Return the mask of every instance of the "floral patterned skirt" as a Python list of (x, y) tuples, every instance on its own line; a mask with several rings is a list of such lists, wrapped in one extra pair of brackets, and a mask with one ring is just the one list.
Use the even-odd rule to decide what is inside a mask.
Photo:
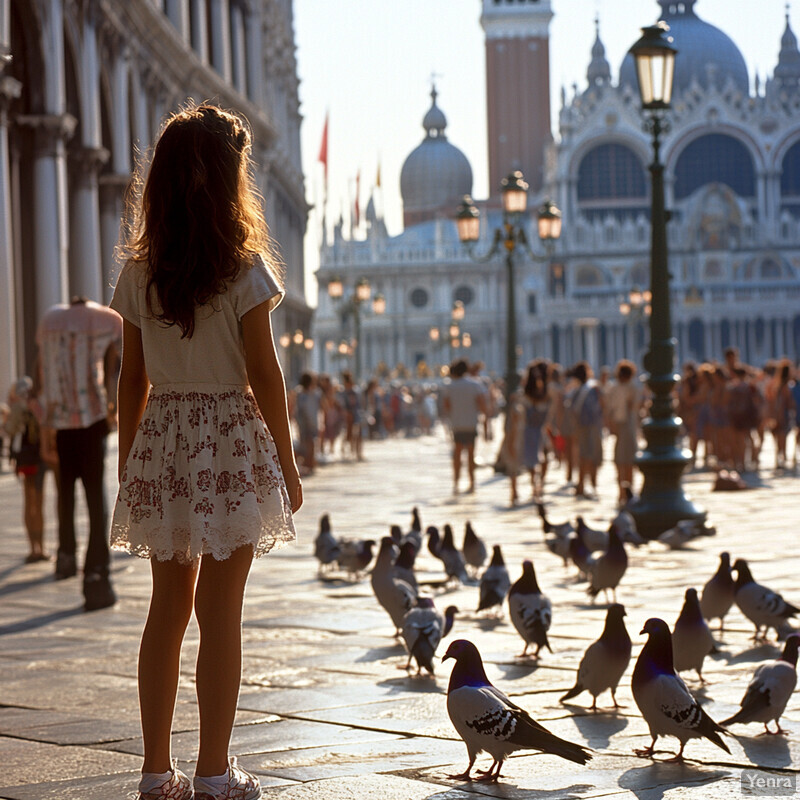
[(296, 538), (288, 496), (273, 439), (264, 422), (249, 387), (212, 384), (169, 384), (151, 388), (147, 404), (123, 471), (111, 527), (111, 548), (146, 557), (190, 563), (205, 553), (223, 561), (241, 546), (252, 545), (256, 558)]

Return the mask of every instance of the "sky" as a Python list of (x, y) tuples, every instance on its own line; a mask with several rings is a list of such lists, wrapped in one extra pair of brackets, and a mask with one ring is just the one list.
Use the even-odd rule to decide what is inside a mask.
[[(390, 236), (402, 232), (402, 206), (398, 182), (403, 161), (424, 137), (422, 118), (430, 106), (431, 79), (435, 79), (439, 106), (446, 115), (448, 140), (464, 152), (473, 169), (473, 195), (479, 199), (488, 196), (484, 40), (480, 22), (482, 0), (294, 0), (295, 22), (302, 121), (301, 140), (307, 200), (312, 204), (305, 247), (308, 300), (315, 306), (316, 288), (312, 273), (318, 268), (323, 204), (323, 170), (318, 158), (326, 114), (329, 118), (328, 141), (328, 225), (344, 213), (346, 231), (358, 173), (362, 216), (380, 168), (381, 185), (375, 200), (383, 211)], [(556, 137), (561, 87), (584, 89), (597, 18), (614, 84), (624, 55), (640, 34), (640, 27), (656, 22), (660, 9), (656, 0), (551, 0), (554, 16), (550, 28), (550, 63), (553, 132)], [(695, 11), (700, 18), (720, 28), (734, 40), (746, 60), (752, 85), (756, 72), (762, 80), (774, 70), (785, 25), (786, 0), (696, 0)], [(800, 13), (797, 2), (789, 12), (792, 29), (800, 35)]]

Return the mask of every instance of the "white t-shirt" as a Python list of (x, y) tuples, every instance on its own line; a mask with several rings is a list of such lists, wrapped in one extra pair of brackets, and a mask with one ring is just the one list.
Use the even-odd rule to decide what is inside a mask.
[[(141, 330), (146, 369), (151, 385), (182, 383), (205, 383), (239, 385), (248, 384), (240, 320), (248, 311), (269, 300), (271, 311), (283, 297), (282, 291), (260, 256), (254, 256), (252, 265), (243, 265), (235, 279), (228, 284), (225, 292), (214, 297), (210, 303), (196, 309), (194, 331), (191, 338), (181, 338), (181, 329), (176, 325), (169, 326), (153, 317), (149, 311), (145, 294), (146, 282), (145, 265), (130, 261), (122, 270), (110, 306)], [(154, 308), (159, 309), (155, 299)]]
[(471, 377), (462, 377), (453, 379), (443, 387), (444, 396), (449, 400), (450, 407), (449, 411), (450, 425), (453, 430), (475, 430), (479, 419), (478, 396), (485, 395), (485, 389), (479, 381)]

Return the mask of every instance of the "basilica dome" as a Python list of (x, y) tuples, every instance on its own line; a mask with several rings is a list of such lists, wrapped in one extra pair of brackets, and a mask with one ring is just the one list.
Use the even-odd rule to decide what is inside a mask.
[(445, 133), (447, 122), (444, 114), (436, 103), (437, 93), (435, 88), (431, 91), (432, 104), (422, 121), (426, 134), (422, 143), (413, 150), (406, 159), (401, 170), (400, 183), (404, 214), (404, 223), (407, 227), (421, 221), (445, 214), (451, 216), (464, 194), (471, 194), (473, 177), (471, 166), (463, 152), (449, 142)]
[[(674, 45), (678, 51), (675, 61), (675, 72), (673, 94), (677, 96), (688, 88), (694, 77), (701, 86), (722, 88), (730, 78), (738, 89), (745, 95), (749, 94), (749, 79), (745, 60), (735, 43), (721, 30), (699, 18), (693, 10), (697, 0), (658, 0), (662, 10), (660, 16), (669, 26)], [(619, 83), (636, 87), (635, 63), (629, 52), (621, 65)]]

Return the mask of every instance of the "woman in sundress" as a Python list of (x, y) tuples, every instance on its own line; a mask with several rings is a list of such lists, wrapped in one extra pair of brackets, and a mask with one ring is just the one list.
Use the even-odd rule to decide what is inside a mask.
[[(206, 800), (262, 797), (258, 779), (237, 766), (228, 753), (241, 676), (241, 615), (245, 585), (252, 559), (295, 539), (292, 515), (302, 504), (302, 488), (293, 453), (284, 381), (273, 343), (270, 313), (282, 297), (250, 162), (251, 138), (243, 119), (210, 105), (199, 105), (173, 115), (161, 131), (142, 190), (133, 202), (123, 269), (110, 305), (124, 317), (123, 356), (119, 387), (119, 429), (120, 487), (112, 522), (112, 547), (150, 558), (153, 584), (150, 609), (141, 642), (138, 671), (144, 754), (139, 799)], [(201, 634), (196, 670), (201, 735), (193, 786), (171, 759), (170, 741), (183, 635), (194, 608)]]

